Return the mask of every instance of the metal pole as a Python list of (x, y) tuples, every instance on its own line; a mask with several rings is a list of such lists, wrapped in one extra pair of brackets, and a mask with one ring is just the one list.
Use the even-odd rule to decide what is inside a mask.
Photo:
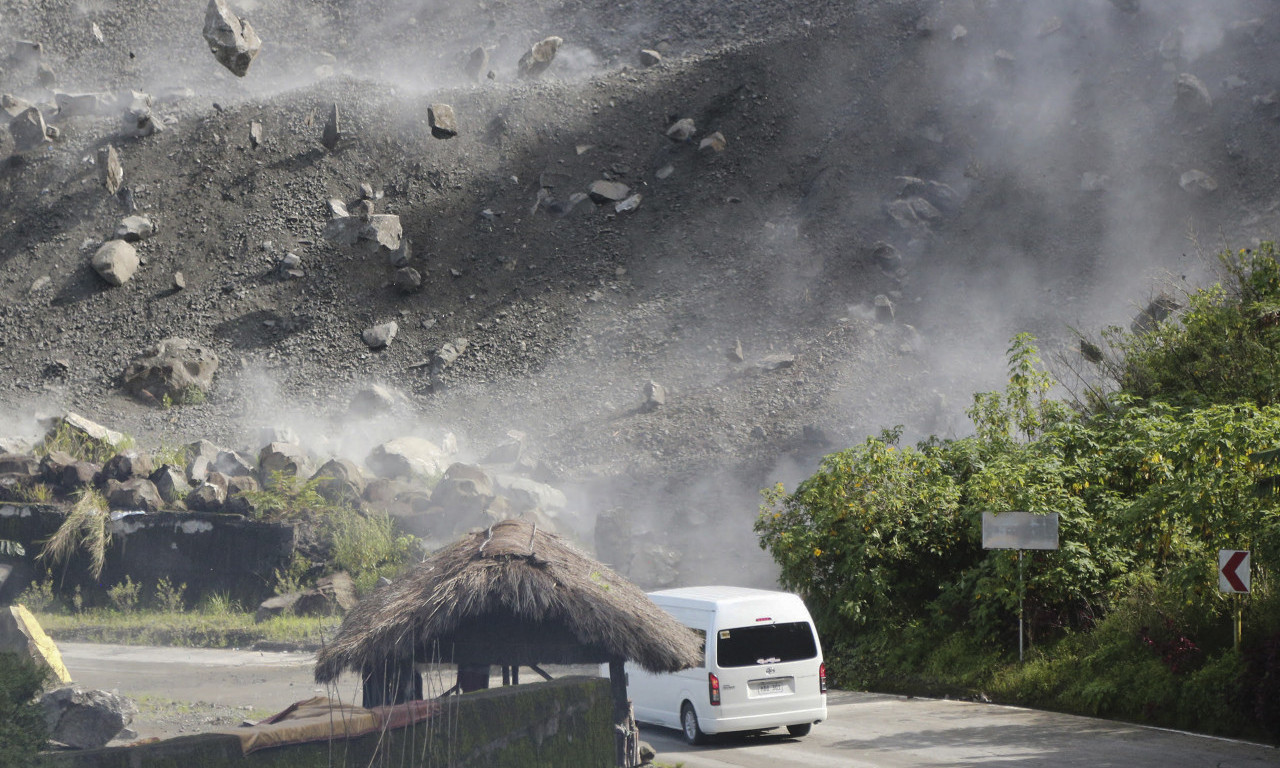
[(1239, 652), (1242, 633), (1242, 612), (1243, 597), (1237, 594), (1236, 599), (1236, 606), (1234, 626), (1234, 651)]
[(1023, 579), (1023, 550), (1018, 549), (1019, 579), (1019, 662), (1023, 663), (1024, 649), (1024, 605), (1025, 591)]

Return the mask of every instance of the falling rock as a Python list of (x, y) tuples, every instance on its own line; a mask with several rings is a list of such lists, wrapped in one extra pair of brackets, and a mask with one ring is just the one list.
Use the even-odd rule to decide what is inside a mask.
[(123, 373), (124, 387), (132, 393), (156, 401), (163, 401), (166, 396), (175, 402), (184, 402), (196, 392), (207, 393), (212, 386), (214, 376), (219, 366), (219, 358), (210, 348), (181, 337), (169, 337), (148, 349), (130, 363)]
[(34, 106), (31, 102), (11, 94), (0, 94), (0, 109), (11, 118), (15, 118), (26, 110)]
[(1131, 331), (1136, 334), (1142, 334), (1154, 330), (1158, 324), (1167, 318), (1174, 312), (1181, 308), (1181, 303), (1172, 295), (1162, 292), (1149, 302), (1146, 308), (1139, 312), (1130, 325)]
[(642, 200), (642, 195), (638, 193), (629, 196), (625, 199), (615, 204), (615, 212), (622, 213), (636, 210), (639, 207)]
[(743, 347), (740, 339), (735, 339), (734, 346), (728, 351), (727, 355), (730, 361), (737, 363), (742, 363), (745, 359)]
[(324, 127), (321, 140), (324, 147), (332, 151), (336, 149), (341, 137), (340, 122), (338, 104), (332, 103), (330, 113)]
[(103, 115), (107, 113), (117, 103), (115, 97), (106, 92), (70, 93), (55, 90), (54, 98), (58, 111), (58, 119), (63, 120), (74, 117)]
[(126, 438), (122, 433), (112, 430), (74, 412), (67, 412), (62, 417), (51, 420), (45, 440), (56, 438), (59, 432), (65, 431), (73, 441), (85, 443), (98, 449), (111, 450), (125, 442)]
[(900, 253), (892, 244), (882, 241), (878, 241), (871, 247), (871, 258), (882, 271), (890, 275), (897, 275), (903, 268), (903, 261)]
[(774, 371), (792, 367), (795, 362), (795, 355), (784, 353), (779, 353), (766, 356), (757, 360), (754, 364), (756, 368), (765, 371)]
[(597, 180), (590, 185), (588, 192), (591, 199), (598, 204), (616, 203), (626, 199), (630, 194), (630, 189), (625, 183), (603, 180)]
[(639, 409), (643, 412), (650, 412), (662, 407), (666, 404), (666, 390), (662, 385), (650, 380), (645, 384), (643, 389), (644, 401)]
[(76, 749), (95, 749), (105, 745), (128, 725), (138, 710), (133, 701), (117, 693), (98, 690), (87, 690), (77, 686), (68, 686), (51, 691), (43, 696), (40, 701), (49, 735), (52, 740)]
[(882, 294), (874, 296), (874, 308), (876, 321), (880, 323), (892, 323), (894, 319), (894, 307), (892, 302), (888, 296)]
[(429, 362), (430, 372), (434, 375), (438, 375), (455, 362), (466, 350), (469, 346), (469, 339), (459, 337), (450, 342), (443, 343), (432, 355)]
[(411, 241), (406, 237), (402, 237), (399, 247), (392, 250), (388, 251), (388, 263), (393, 267), (399, 268), (407, 266), (412, 256), (412, 248)]
[(122, 482), (139, 477), (146, 478), (154, 471), (153, 463), (150, 456), (130, 450), (118, 453), (107, 460), (102, 466), (101, 475), (102, 479), (114, 479)]
[(449, 139), (458, 135), (458, 131), (455, 113), (453, 107), (447, 104), (437, 103), (429, 105), (428, 112), (428, 121), (433, 137), (440, 139)]
[(37, 62), (41, 59), (43, 52), (43, 44), (37, 41), (21, 40), (15, 40), (11, 50), (10, 57), (14, 64), (21, 65), (27, 65)]
[(184, 273), (180, 271), (176, 271), (173, 275), (172, 280), (172, 286), (175, 291), (180, 291), (186, 288), (186, 279)]
[(98, 150), (97, 157), (97, 165), (99, 177), (109, 194), (115, 195), (121, 188), (124, 172), (117, 152), (113, 146), (109, 145)]
[(153, 219), (147, 216), (133, 215), (124, 218), (116, 228), (114, 234), (115, 239), (131, 243), (147, 239), (156, 233), (157, 227)]
[(669, 127), (666, 132), (666, 136), (674, 141), (681, 142), (689, 141), (696, 132), (696, 127), (694, 121), (690, 118), (683, 118), (678, 120)]
[(442, 475), (450, 462), (447, 453), (439, 446), (424, 438), (408, 436), (396, 438), (376, 446), (365, 460), (365, 464), (377, 477), (393, 479), (397, 478), (436, 477)]
[(395, 272), (392, 281), (393, 286), (399, 291), (404, 294), (409, 294), (414, 293), (421, 289), (422, 285), (422, 277), (418, 270), (411, 267), (402, 267)]
[(330, 218), (346, 218), (350, 216), (348, 209), (344, 201), (336, 198), (328, 200), (327, 208)]
[(263, 130), (261, 122), (251, 121), (249, 129), (249, 141), (252, 149), (257, 149), (262, 143)]
[(198, 482), (185, 498), (185, 504), (191, 511), (220, 512), (227, 499), (228, 487), (228, 480), (226, 476), (216, 471), (210, 471), (203, 481)]
[(559, 47), (563, 42), (562, 38), (555, 36), (550, 36), (535, 44), (519, 60), (517, 67), (519, 78), (533, 78), (542, 74), (551, 64), (555, 57)]
[(146, 137), (164, 130), (163, 123), (157, 120), (152, 111), (152, 95), (136, 91), (127, 91), (121, 99), (125, 104), (122, 120), (122, 135), (135, 138)]
[(23, 154), (38, 150), (51, 144), (47, 126), (39, 109), (33, 106), (28, 108), (20, 113), (10, 121), (9, 130), (13, 140), (15, 154)]
[(140, 262), (136, 249), (128, 243), (122, 240), (109, 240), (97, 249), (91, 259), (91, 264), (94, 270), (108, 283), (113, 286), (121, 286), (133, 276), (139, 266)]
[(1200, 114), (1208, 112), (1212, 109), (1213, 101), (1205, 84), (1197, 77), (1188, 73), (1183, 73), (1178, 75), (1175, 81), (1175, 107), (1184, 112), (1192, 114)]
[(655, 66), (663, 61), (660, 53), (651, 49), (641, 49), (638, 54), (639, 61), (642, 66), (649, 67)]
[(488, 452), (481, 461), (482, 464), (514, 464), (520, 461), (524, 453), (527, 434), (518, 430), (509, 430), (507, 439), (500, 443)]
[(567, 498), (563, 492), (551, 486), (528, 478), (510, 475), (495, 474), (493, 478), (495, 488), (499, 494), (507, 498), (513, 511), (520, 513), (535, 509), (555, 514), (567, 508)]
[(360, 239), (364, 240), (391, 251), (395, 250), (400, 246), (403, 235), (403, 231), (399, 216), (392, 214), (375, 214), (369, 216), (366, 226), (361, 230)]
[(1200, 195), (1212, 193), (1218, 189), (1218, 183), (1211, 175), (1199, 170), (1189, 170), (1180, 175), (1179, 185), (1186, 192)]
[(471, 79), (475, 81), (480, 81), (489, 68), (489, 54), (487, 50), (482, 47), (477, 47), (471, 51), (464, 67), (465, 74)]
[(633, 547), (627, 573), (628, 577), (643, 589), (655, 589), (673, 586), (680, 578), (679, 566), (683, 557), (681, 552), (658, 544), (648, 543)]
[(368, 347), (372, 350), (378, 350), (387, 347), (395, 337), (398, 331), (398, 325), (394, 320), (390, 322), (373, 326), (363, 331), (362, 338)]
[(305, 276), (305, 272), (301, 265), (301, 258), (298, 254), (291, 252), (286, 252), (280, 259), (277, 265), (278, 272), (285, 277), (298, 278)]
[(261, 49), (261, 40), (251, 26), (237, 17), (229, 8), (224, 0), (210, 0), (206, 13), (203, 35), (216, 59), (225, 67), (238, 77), (244, 77), (250, 65)]
[(257, 470), (255, 457), (249, 454), (238, 451), (228, 450), (222, 450), (217, 453), (210, 466), (213, 471), (224, 475), (229, 478), (240, 477), (250, 477), (255, 475)]
[(390, 413), (398, 403), (403, 403), (406, 399), (403, 394), (391, 388), (381, 384), (370, 384), (357, 391), (352, 397), (348, 405), (348, 411), (353, 415), (361, 417), (368, 417), (380, 414)]
[(701, 140), (699, 144), (699, 150), (711, 150), (715, 152), (722, 152), (726, 146), (726, 140), (721, 132), (716, 131)]

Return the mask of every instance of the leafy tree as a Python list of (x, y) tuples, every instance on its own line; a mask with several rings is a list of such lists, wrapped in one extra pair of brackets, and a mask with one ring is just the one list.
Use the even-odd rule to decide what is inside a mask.
[(15, 768), (34, 768), (42, 764), (38, 754), (48, 738), (42, 709), (34, 699), (41, 691), (49, 673), (47, 668), (24, 656), (14, 653), (0, 653), (0, 763)]

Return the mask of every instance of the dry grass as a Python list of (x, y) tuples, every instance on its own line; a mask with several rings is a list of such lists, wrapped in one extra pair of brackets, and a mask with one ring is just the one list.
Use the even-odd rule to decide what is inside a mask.
[(45, 543), (37, 559), (52, 565), (66, 561), (77, 549), (83, 548), (90, 556), (90, 571), (95, 578), (101, 575), (107, 549), (112, 541), (107, 500), (96, 490), (88, 489), (81, 493), (60, 527)]

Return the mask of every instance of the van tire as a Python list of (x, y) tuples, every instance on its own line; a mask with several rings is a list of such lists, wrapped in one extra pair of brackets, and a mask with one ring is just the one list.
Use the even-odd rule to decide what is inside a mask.
[(790, 736), (798, 738), (808, 735), (813, 725), (809, 723), (801, 723), (803, 724), (788, 725), (787, 730)]
[(696, 712), (692, 704), (686, 701), (683, 705), (681, 711), (681, 722), (683, 734), (686, 742), (691, 745), (701, 745), (706, 743), (707, 735), (701, 730)]

